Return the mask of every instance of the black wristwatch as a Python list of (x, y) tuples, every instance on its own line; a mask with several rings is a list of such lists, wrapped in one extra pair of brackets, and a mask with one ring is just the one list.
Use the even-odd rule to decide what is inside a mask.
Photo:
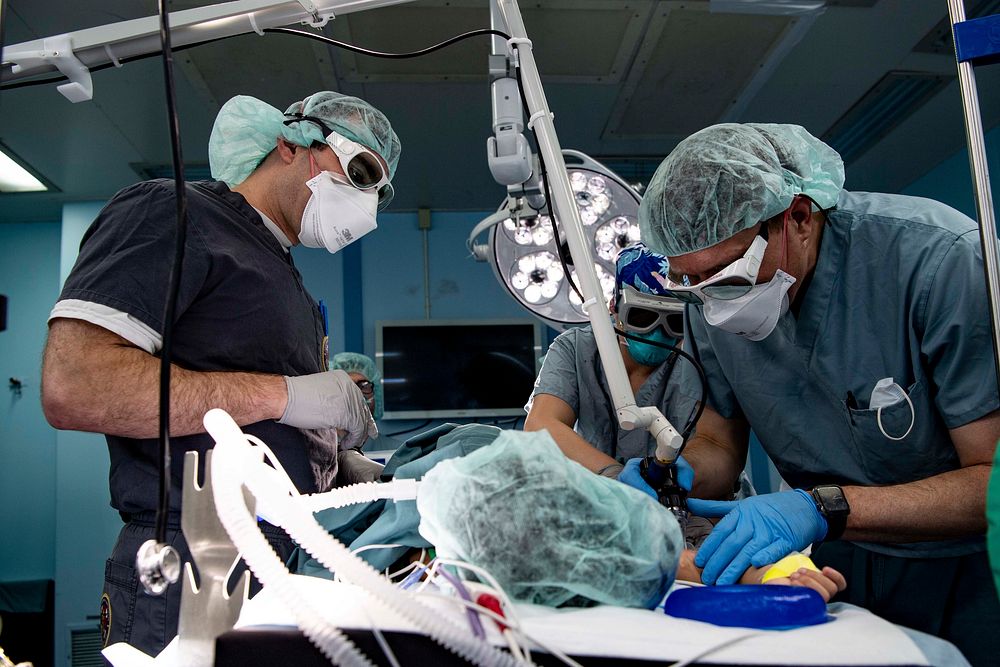
[(826, 519), (828, 526), (828, 532), (822, 541), (827, 542), (837, 540), (843, 535), (850, 512), (850, 507), (842, 488), (837, 485), (818, 485), (811, 490), (812, 497), (820, 514)]

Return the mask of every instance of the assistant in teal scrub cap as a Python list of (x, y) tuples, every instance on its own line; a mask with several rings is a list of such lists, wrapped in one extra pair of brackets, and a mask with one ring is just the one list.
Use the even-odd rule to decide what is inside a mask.
[(382, 377), (374, 361), (369, 357), (363, 354), (351, 352), (345, 352), (334, 355), (331, 361), (331, 370), (339, 369), (349, 373), (359, 373), (374, 384), (374, 407), (373, 416), (376, 420), (381, 419), (383, 412), (383, 396)]
[(811, 198), (822, 209), (832, 208), (837, 202), (845, 180), (843, 163), (838, 153), (797, 124), (718, 124), (697, 132), (681, 142), (659, 166), (644, 194), (639, 213), (641, 238), (650, 248), (667, 256), (678, 256), (710, 247), (787, 209), (796, 195), (803, 194)]
[(321, 91), (293, 104), (283, 113), (269, 104), (250, 96), (236, 96), (224, 104), (217, 117), (209, 141), (209, 160), (213, 178), (224, 182), (231, 187), (241, 184), (274, 148), (279, 137), (300, 146), (309, 146), (316, 142), (323, 143), (326, 138), (319, 126), (311, 122), (284, 123), (297, 115), (311, 116), (323, 120), (330, 129), (370, 149), (386, 161), (390, 181), (394, 176), (400, 153), (400, 142), (384, 114), (364, 100), (330, 91)]

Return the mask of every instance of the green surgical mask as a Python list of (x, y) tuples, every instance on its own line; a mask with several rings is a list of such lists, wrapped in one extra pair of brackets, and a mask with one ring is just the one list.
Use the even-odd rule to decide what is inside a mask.
[[(658, 346), (626, 338), (629, 354), (637, 363), (647, 366), (658, 366), (668, 359), (673, 350)], [(676, 339), (667, 335), (661, 326), (648, 334), (632, 334), (636, 337), (669, 345), (676, 345)]]

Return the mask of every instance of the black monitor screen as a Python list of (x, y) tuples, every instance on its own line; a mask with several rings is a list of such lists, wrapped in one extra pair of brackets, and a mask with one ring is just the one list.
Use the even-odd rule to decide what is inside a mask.
[(540, 357), (539, 328), (534, 322), (517, 323), (382, 324), (378, 356), (383, 376), (384, 412), (386, 418), (413, 418), (520, 415), (531, 392), (536, 375), (536, 360)]

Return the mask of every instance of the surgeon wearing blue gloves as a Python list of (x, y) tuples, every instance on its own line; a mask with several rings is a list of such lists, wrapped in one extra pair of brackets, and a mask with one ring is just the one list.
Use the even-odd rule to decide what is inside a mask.
[[(585, 326), (568, 330), (557, 337), (549, 348), (527, 405), (525, 431), (548, 430), (565, 455), (591, 470), (611, 478), (617, 477), (629, 458), (649, 456), (655, 449), (655, 442), (644, 429), (624, 430), (619, 426), (591, 327)], [(665, 258), (638, 243), (622, 250), (617, 257), (615, 295), (610, 304), (611, 316), (619, 327), (626, 326), (622, 321), (623, 314), (631, 311), (633, 321), (641, 320), (643, 331), (631, 330), (637, 337), (669, 345), (675, 344), (683, 326), (682, 304), (675, 299), (663, 296), (663, 285), (669, 267)], [(668, 348), (619, 336), (619, 345), (630, 383), (639, 405), (655, 405), (673, 424), (683, 424), (692, 417), (697, 397), (697, 388), (681, 389), (679, 382), (698, 382), (697, 377), (677, 372), (683, 362)]]
[(687, 302), (685, 343), (707, 374), (706, 408), (684, 453), (694, 470), (693, 494), (699, 498), (721, 497), (744, 465), (751, 426), (784, 479), (796, 489), (729, 503), (690, 499), (692, 512), (724, 517), (696, 555), (706, 582), (730, 583), (748, 566), (768, 563), (789, 550), (814, 545), (813, 560), (847, 573), (848, 587), (837, 599), (865, 606), (888, 620), (949, 639), (976, 665), (992, 664), (1000, 653), (1000, 603), (992, 584), (985, 549), (985, 491), (1000, 427), (990, 321), (977, 223), (939, 202), (913, 197), (847, 191), (841, 156), (797, 125), (725, 124), (707, 128), (682, 141), (656, 170), (640, 207), (640, 231), (646, 244), (670, 258), (667, 292)]

